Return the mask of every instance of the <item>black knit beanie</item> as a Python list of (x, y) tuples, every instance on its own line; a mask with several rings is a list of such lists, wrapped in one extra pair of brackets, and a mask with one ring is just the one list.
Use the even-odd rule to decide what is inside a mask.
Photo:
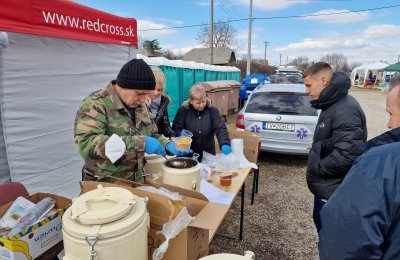
[(154, 90), (156, 85), (154, 74), (148, 64), (143, 61), (143, 59), (133, 59), (126, 63), (121, 69), (117, 77), (116, 81), (117, 85), (123, 88), (133, 89), (148, 90)]

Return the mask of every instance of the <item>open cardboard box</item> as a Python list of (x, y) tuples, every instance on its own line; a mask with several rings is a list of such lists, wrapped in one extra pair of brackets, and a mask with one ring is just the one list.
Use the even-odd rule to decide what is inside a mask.
[(195, 218), (177, 237), (170, 240), (168, 250), (164, 255), (163, 260), (195, 260), (208, 255), (209, 239), (209, 230), (217, 230), (229, 208), (230, 207), (226, 205), (208, 202), (206, 198), (202, 198), (198, 193), (176, 187), (155, 182), (152, 184), (162, 186), (172, 191), (181, 191), (184, 198), (182, 201), (173, 201), (161, 195), (139, 190), (133, 187), (141, 184), (119, 179), (114, 179), (114, 183), (81, 182), (82, 193), (95, 189), (101, 184), (105, 187), (119, 187), (124, 188), (141, 197), (148, 197), (148, 203), (147, 207), (150, 215), (150, 229), (148, 235), (148, 239), (149, 259), (152, 259), (152, 255), (154, 251), (161, 243), (165, 241), (165, 236), (155, 233), (161, 230), (163, 225), (175, 218), (182, 208), (186, 207), (191, 216), (195, 216)]
[[(11, 237), (0, 237), (0, 259), (27, 260), (34, 259), (42, 254), (62, 240), (62, 216), (71, 203), (70, 199), (64, 197), (46, 193), (37, 193), (27, 197), (27, 199), (31, 201), (35, 204), (44, 198), (49, 197), (53, 198), (56, 202), (56, 206), (57, 212), (56, 212), (25, 230)], [(11, 202), (0, 207), (0, 217), (4, 215), (13, 202)]]
[(171, 185), (156, 181), (156, 180), (149, 179), (145, 179), (144, 184), (139, 183), (116, 177), (114, 177), (110, 176), (109, 178), (108, 176), (108, 182), (111, 183), (119, 185), (131, 187), (135, 188), (146, 185), (152, 186), (156, 188), (160, 188), (162, 187), (170, 191), (174, 192), (178, 192), (182, 196), (194, 198), (206, 201), (208, 201), (208, 200), (202, 193), (186, 189)]

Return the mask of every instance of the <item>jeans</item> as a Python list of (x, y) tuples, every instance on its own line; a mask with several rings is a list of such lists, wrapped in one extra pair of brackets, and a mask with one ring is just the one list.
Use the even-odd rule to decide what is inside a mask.
[(322, 208), (326, 203), (326, 200), (324, 200), (314, 197), (314, 202), (313, 217), (314, 223), (316, 227), (318, 233), (319, 233), (322, 227), (320, 212)]

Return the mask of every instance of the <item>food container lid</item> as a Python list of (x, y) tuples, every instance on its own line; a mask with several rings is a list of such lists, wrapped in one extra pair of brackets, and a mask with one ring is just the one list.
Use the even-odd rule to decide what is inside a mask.
[(100, 184), (97, 189), (86, 193), (74, 200), (71, 206), (66, 212), (63, 217), (63, 229), (72, 236), (84, 239), (89, 234), (99, 234), (103, 238), (115, 236), (124, 233), (136, 227), (146, 219), (147, 213), (146, 206), (144, 200), (136, 196), (126, 189), (115, 187), (102, 187)]
[(146, 160), (152, 160), (156, 159), (163, 158), (161, 155), (155, 154), (149, 154), (145, 153), (145, 156), (144, 156)]
[[(154, 154), (149, 154), (145, 153), (145, 159), (147, 160), (149, 160), (154, 161), (152, 160), (159, 162), (157, 161), (164, 162), (166, 160), (162, 155)], [(167, 159), (172, 158), (176, 157), (174, 156), (166, 155)]]
[(251, 256), (245, 255), (246, 256), (241, 255), (222, 253), (224, 254), (216, 254), (207, 256), (200, 259), (198, 260), (247, 260), (254, 259), (254, 256), (252, 259)]

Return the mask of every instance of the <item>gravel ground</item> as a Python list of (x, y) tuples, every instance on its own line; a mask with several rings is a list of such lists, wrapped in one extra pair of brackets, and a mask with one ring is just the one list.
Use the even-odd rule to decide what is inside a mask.
[[(318, 239), (312, 219), (312, 203), (313, 197), (306, 186), (305, 174), (307, 163), (307, 158), (273, 154), (261, 152), (258, 162), (260, 163), (259, 192), (256, 196), (254, 205), (250, 205), (250, 198), (252, 183), (252, 176), (246, 182), (245, 216), (244, 223), (244, 238), (241, 242), (216, 235), (210, 245), (210, 254), (226, 252), (242, 254), (247, 250), (253, 251), (256, 255), (256, 259), (318, 259), (317, 243)], [(369, 139), (387, 130), (386, 125), (388, 117), (385, 111), (385, 104), (386, 94), (382, 92), (362, 89), (351, 89), (350, 93), (359, 101), (366, 115), (369, 134)], [(240, 197), (237, 197), (232, 207), (221, 226), (219, 232), (238, 235), (239, 225)], [(233, 127), (235, 115), (229, 115), (228, 120), (229, 127)]]

